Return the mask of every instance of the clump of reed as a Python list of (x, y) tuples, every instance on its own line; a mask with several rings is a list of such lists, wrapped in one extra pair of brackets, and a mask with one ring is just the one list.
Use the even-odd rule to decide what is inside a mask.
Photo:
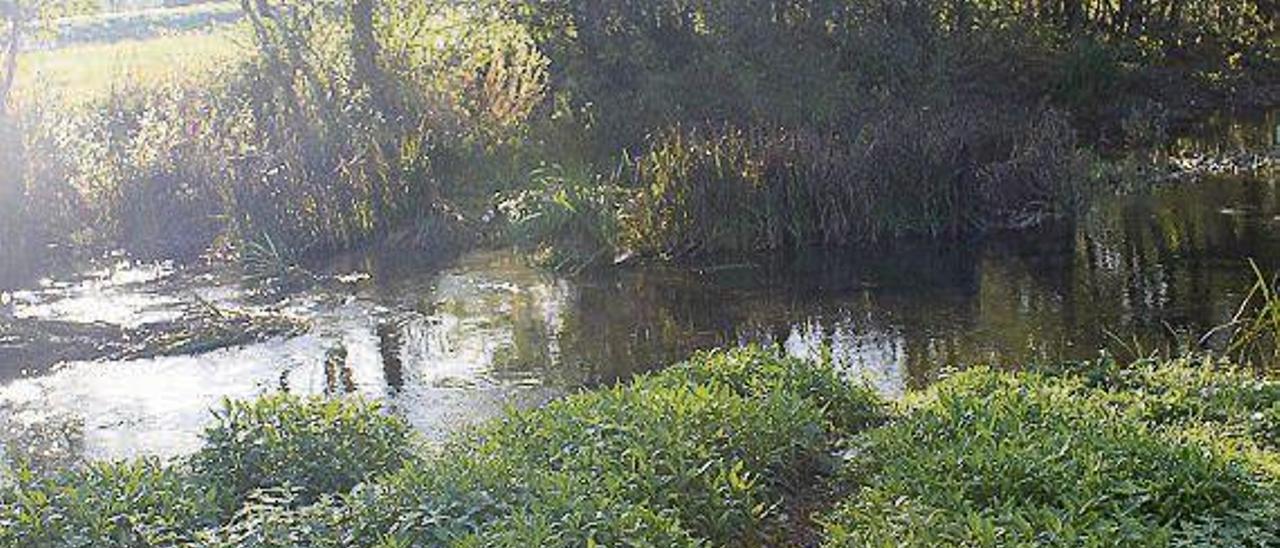
[(1265, 276), (1255, 263), (1251, 262), (1256, 280), (1244, 299), (1240, 309), (1229, 325), (1233, 330), (1227, 350), (1228, 353), (1248, 363), (1253, 363), (1268, 368), (1280, 367), (1280, 294), (1276, 294), (1276, 279)]
[(1053, 111), (994, 112), (981, 102), (916, 104), (890, 102), (859, 114), (844, 125), (826, 130), (720, 126), (671, 130), (657, 137), (649, 149), (634, 162), (627, 183), (638, 190), (638, 198), (625, 209), (626, 244), (638, 251), (671, 256), (720, 252), (743, 253), (812, 245), (840, 246), (873, 244), (901, 238), (961, 238), (1003, 229), (1028, 227), (1072, 215), (1084, 192), (1071, 130), (1063, 118)]

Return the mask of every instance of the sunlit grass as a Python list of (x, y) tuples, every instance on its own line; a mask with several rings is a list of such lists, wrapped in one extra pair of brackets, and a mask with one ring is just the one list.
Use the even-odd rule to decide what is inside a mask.
[(53, 23), (54, 30), (51, 36), (43, 37), (50, 43), (62, 47), (81, 44), (115, 42), (127, 39), (139, 40), (164, 35), (203, 29), (208, 30), (241, 19), (240, 3), (234, 1), (201, 3), (187, 6), (159, 7), (110, 13), (99, 13), (62, 18)]
[(83, 45), (53, 50), (32, 52), (22, 55), (19, 64), (17, 95), (20, 101), (37, 97), (62, 101), (68, 104), (83, 104), (105, 96), (113, 89), (128, 85), (156, 85), (183, 80), (194, 80), (207, 76), (216, 68), (233, 60), (241, 54), (241, 45), (245, 43), (236, 29), (226, 28), (211, 32), (197, 32), (104, 44)]

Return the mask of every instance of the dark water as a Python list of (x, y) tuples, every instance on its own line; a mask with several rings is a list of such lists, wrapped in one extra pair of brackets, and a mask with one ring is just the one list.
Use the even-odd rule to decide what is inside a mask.
[[(1208, 330), (1229, 320), (1252, 282), (1251, 258), (1266, 272), (1280, 272), (1280, 181), (1273, 170), (1203, 178), (1099, 203), (1077, 226), (971, 245), (915, 246), (864, 252), (813, 251), (782, 259), (689, 267), (637, 266), (570, 279), (537, 272), (510, 251), (485, 251), (467, 255), (442, 270), (406, 257), (337, 259), (313, 282), (275, 301), (252, 298), (226, 277), (160, 264), (120, 263), (0, 297), (0, 441), (8, 457), (32, 457), (51, 465), (143, 454), (177, 455), (199, 446), (199, 432), (222, 397), (245, 398), (281, 389), (304, 394), (356, 394), (382, 402), (433, 439), (499, 413), (507, 406), (531, 406), (569, 392), (662, 367), (699, 349), (753, 342), (775, 343), (796, 355), (815, 355), (828, 344), (836, 361), (890, 395), (928, 383), (946, 368), (980, 364), (1015, 366), (1032, 361), (1096, 357), (1103, 348), (1120, 353), (1193, 345)], [(191, 355), (145, 359), (94, 359), (111, 345), (85, 346), (86, 338), (128, 337), (193, 314), (207, 302), (228, 310), (267, 311), (307, 321), (306, 333)], [(55, 325), (56, 333), (33, 342), (28, 334)], [(1249, 136), (1275, 151), (1275, 141), (1254, 131)]]

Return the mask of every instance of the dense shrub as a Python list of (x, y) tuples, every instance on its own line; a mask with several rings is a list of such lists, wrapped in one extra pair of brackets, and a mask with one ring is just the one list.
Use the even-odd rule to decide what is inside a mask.
[(1280, 517), (1276, 485), (1251, 469), (1241, 458), (1195, 441), (1161, 433), (1145, 422), (1105, 404), (1094, 391), (1075, 380), (1048, 378), (1032, 373), (1018, 375), (979, 370), (954, 376), (931, 390), (899, 422), (854, 441), (847, 477), (859, 488), (827, 522), (830, 546), (971, 545), (1271, 545), (1279, 541), (1274, 525)]

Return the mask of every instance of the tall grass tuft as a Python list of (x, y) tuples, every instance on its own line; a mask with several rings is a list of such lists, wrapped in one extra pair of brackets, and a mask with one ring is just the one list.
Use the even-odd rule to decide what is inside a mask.
[(979, 102), (917, 104), (890, 102), (860, 114), (846, 126), (826, 131), (804, 130), (743, 129), (730, 126), (672, 130), (660, 135), (635, 164), (629, 183), (638, 189), (638, 198), (628, 206), (624, 224), (626, 243), (638, 251), (673, 256), (712, 252), (742, 253), (812, 245), (867, 245), (900, 238), (960, 238), (1003, 229), (1022, 228), (1073, 215), (1083, 189), (1071, 131), (1063, 119), (1053, 111), (992, 113)]
[(1239, 310), (1228, 326), (1232, 329), (1227, 349), (1228, 354), (1233, 356), (1242, 363), (1251, 363), (1270, 370), (1280, 366), (1280, 295), (1276, 291), (1276, 280), (1265, 276), (1254, 261), (1250, 261), (1256, 281), (1245, 297)]

